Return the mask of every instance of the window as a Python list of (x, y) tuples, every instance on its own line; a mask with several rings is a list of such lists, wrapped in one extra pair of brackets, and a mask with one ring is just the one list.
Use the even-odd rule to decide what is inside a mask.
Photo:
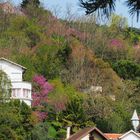
[(21, 89), (17, 88), (13, 89), (12, 90), (12, 97), (18, 97), (21, 92)]
[(95, 140), (94, 137), (94, 135), (92, 134), (90, 134), (89, 140)]
[(16, 90), (14, 89), (12, 89), (12, 97), (16, 97)]
[(28, 98), (29, 98), (30, 92), (31, 91), (27, 89), (23, 89), (23, 97)]

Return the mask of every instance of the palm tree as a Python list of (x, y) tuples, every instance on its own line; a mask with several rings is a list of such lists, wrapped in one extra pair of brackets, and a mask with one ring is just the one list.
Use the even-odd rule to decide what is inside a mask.
[[(115, 6), (116, 0), (79, 0), (80, 2), (80, 6), (86, 9), (86, 14), (90, 14), (95, 12), (99, 12), (97, 13), (102, 16), (105, 15), (107, 17), (108, 17), (112, 14), (111, 13), (115, 11)], [(127, 6), (129, 9), (129, 11), (130, 15), (134, 16), (136, 13), (137, 19), (137, 20), (139, 19), (140, 9), (140, 0), (125, 0), (125, 2)]]
[(137, 20), (138, 22), (140, 11), (140, 0), (127, 0), (126, 3), (129, 9), (129, 13), (132, 15), (136, 15), (135, 14), (137, 15)]

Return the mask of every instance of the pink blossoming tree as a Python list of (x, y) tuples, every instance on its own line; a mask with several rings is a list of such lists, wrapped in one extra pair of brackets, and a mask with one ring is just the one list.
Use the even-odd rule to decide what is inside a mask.
[(47, 113), (45, 108), (46, 102), (47, 104), (48, 93), (52, 91), (53, 89), (53, 88), (47, 81), (43, 76), (37, 75), (33, 78), (33, 90), (32, 97), (33, 99), (32, 106), (39, 120), (39, 121), (43, 121), (47, 116)]

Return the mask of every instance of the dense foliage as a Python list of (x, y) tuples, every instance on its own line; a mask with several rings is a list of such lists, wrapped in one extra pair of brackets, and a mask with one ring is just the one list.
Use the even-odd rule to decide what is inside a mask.
[[(115, 6), (116, 6), (115, 4), (116, 0), (103, 0), (105, 1), (99, 0), (80, 0), (81, 6), (86, 9), (86, 13), (89, 14), (94, 13), (92, 12), (98, 11), (98, 14), (101, 14), (102, 17), (104, 15), (108, 17), (112, 14), (111, 13), (115, 11)], [(139, 0), (125, 0), (126, 5), (128, 6), (130, 15), (134, 15), (133, 16), (136, 14), (137, 15), (137, 19), (139, 19), (140, 9), (139, 4), (140, 6), (140, 4)]]
[(21, 6), (23, 8), (25, 8), (29, 5), (36, 6), (34, 7), (39, 7), (40, 5), (40, 1), (38, 0), (23, 0)]
[(0, 105), (0, 139), (5, 140), (9, 139), (10, 140), (22, 140), (29, 139), (31, 136), (32, 125), (31, 108), (30, 108), (24, 103), (20, 103), (20, 101), (10, 101), (12, 102), (1, 104)]
[[(28, 81), (32, 82), (33, 88), (32, 99), (33, 97), (32, 107), (30, 108), (23, 103), (16, 101), (5, 102), (5, 99), (9, 98), (11, 91), (5, 88), (10, 87), (10, 82), (4, 73), (0, 71), (0, 84), (1, 82), (0, 97), (3, 102), (0, 102), (0, 139), (20, 140), (25, 139), (41, 140), (48, 139), (52, 140), (61, 139), (65, 139), (66, 135), (66, 129), (69, 125), (72, 129), (72, 133), (77, 132), (78, 130), (88, 126), (96, 126), (104, 132), (109, 132), (122, 133), (131, 129), (131, 116), (135, 108), (140, 112), (140, 56), (140, 34), (139, 30), (128, 27), (126, 19), (117, 15), (112, 15), (111, 19), (107, 25), (98, 25), (96, 17), (80, 18), (76, 20), (59, 20), (51, 14), (52, 13), (39, 6), (30, 5), (23, 9), (24, 15), (16, 15), (0, 11), (0, 57), (4, 57), (27, 67), (27, 70), (23, 78)], [(94, 89), (94, 86), (102, 87), (102, 91), (98, 91)]]

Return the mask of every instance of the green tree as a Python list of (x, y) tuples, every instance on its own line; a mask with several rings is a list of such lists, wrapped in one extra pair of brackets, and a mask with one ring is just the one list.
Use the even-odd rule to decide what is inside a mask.
[(99, 93), (89, 93), (87, 96), (87, 97), (84, 102), (84, 108), (87, 115), (91, 117), (92, 121), (96, 124), (96, 126), (104, 132), (106, 132), (110, 129), (106, 126), (108, 126), (108, 121), (107, 119), (112, 112), (112, 102), (111, 98), (107, 97), (109, 96), (104, 96)]
[(138, 78), (140, 78), (140, 65), (138, 65), (138, 64), (128, 60), (123, 60), (119, 61), (114, 64), (113, 63), (113, 68), (117, 73), (118, 75), (124, 79), (127, 79), (134, 80)]
[(127, 101), (127, 105), (126, 106), (126, 102), (118, 101), (114, 103), (113, 104), (112, 108), (113, 110), (114, 111), (110, 114), (109, 115), (108, 119), (107, 117), (108, 125), (108, 130), (111, 132), (116, 132), (118, 133), (125, 132), (131, 129), (132, 128), (131, 125), (131, 118), (132, 108), (130, 107), (131, 108), (127, 107), (131, 104)]
[(26, 8), (29, 4), (34, 6), (35, 7), (39, 7), (40, 5), (40, 1), (38, 0), (23, 0), (21, 6), (22, 8)]
[(73, 98), (70, 103), (68, 103), (67, 107), (66, 105), (66, 110), (63, 111), (63, 120), (66, 125), (66, 126), (70, 126), (72, 127), (72, 131), (75, 132), (82, 128), (96, 125), (92, 122), (92, 121), (90, 117), (92, 116), (88, 116), (85, 111), (83, 105), (84, 100), (81, 98), (80, 100), (80, 97), (76, 96), (78, 97)]
[(56, 137), (57, 132), (56, 131), (53, 126), (52, 126), (47, 122), (43, 122), (45, 123), (40, 123), (34, 126), (33, 131), (32, 129), (32, 134), (31, 139), (36, 140), (54, 140)]
[(6, 74), (5, 72), (4, 74), (4, 72), (0, 70), (0, 99), (1, 101), (0, 102), (6, 102), (6, 100), (9, 100), (11, 95), (11, 83)]
[(14, 100), (8, 103), (0, 104), (0, 139), (5, 140), (21, 140), (30, 139), (31, 135), (31, 133), (32, 125), (30, 121), (31, 119), (31, 109), (24, 103), (22, 103), (18, 100)]
[(84, 99), (85, 95), (76, 91), (74, 88), (69, 85), (66, 85), (62, 84), (60, 80), (56, 79), (51, 81), (52, 85), (53, 85), (54, 89), (48, 96), (48, 115), (47, 122), (50, 122), (57, 132), (57, 137), (60, 139), (65, 138), (66, 132), (66, 128), (67, 126), (71, 126), (72, 127), (72, 131), (75, 132), (80, 129), (87, 126), (92, 126), (95, 124), (89, 119), (91, 118), (87, 115), (86, 114), (83, 105), (84, 107)]

